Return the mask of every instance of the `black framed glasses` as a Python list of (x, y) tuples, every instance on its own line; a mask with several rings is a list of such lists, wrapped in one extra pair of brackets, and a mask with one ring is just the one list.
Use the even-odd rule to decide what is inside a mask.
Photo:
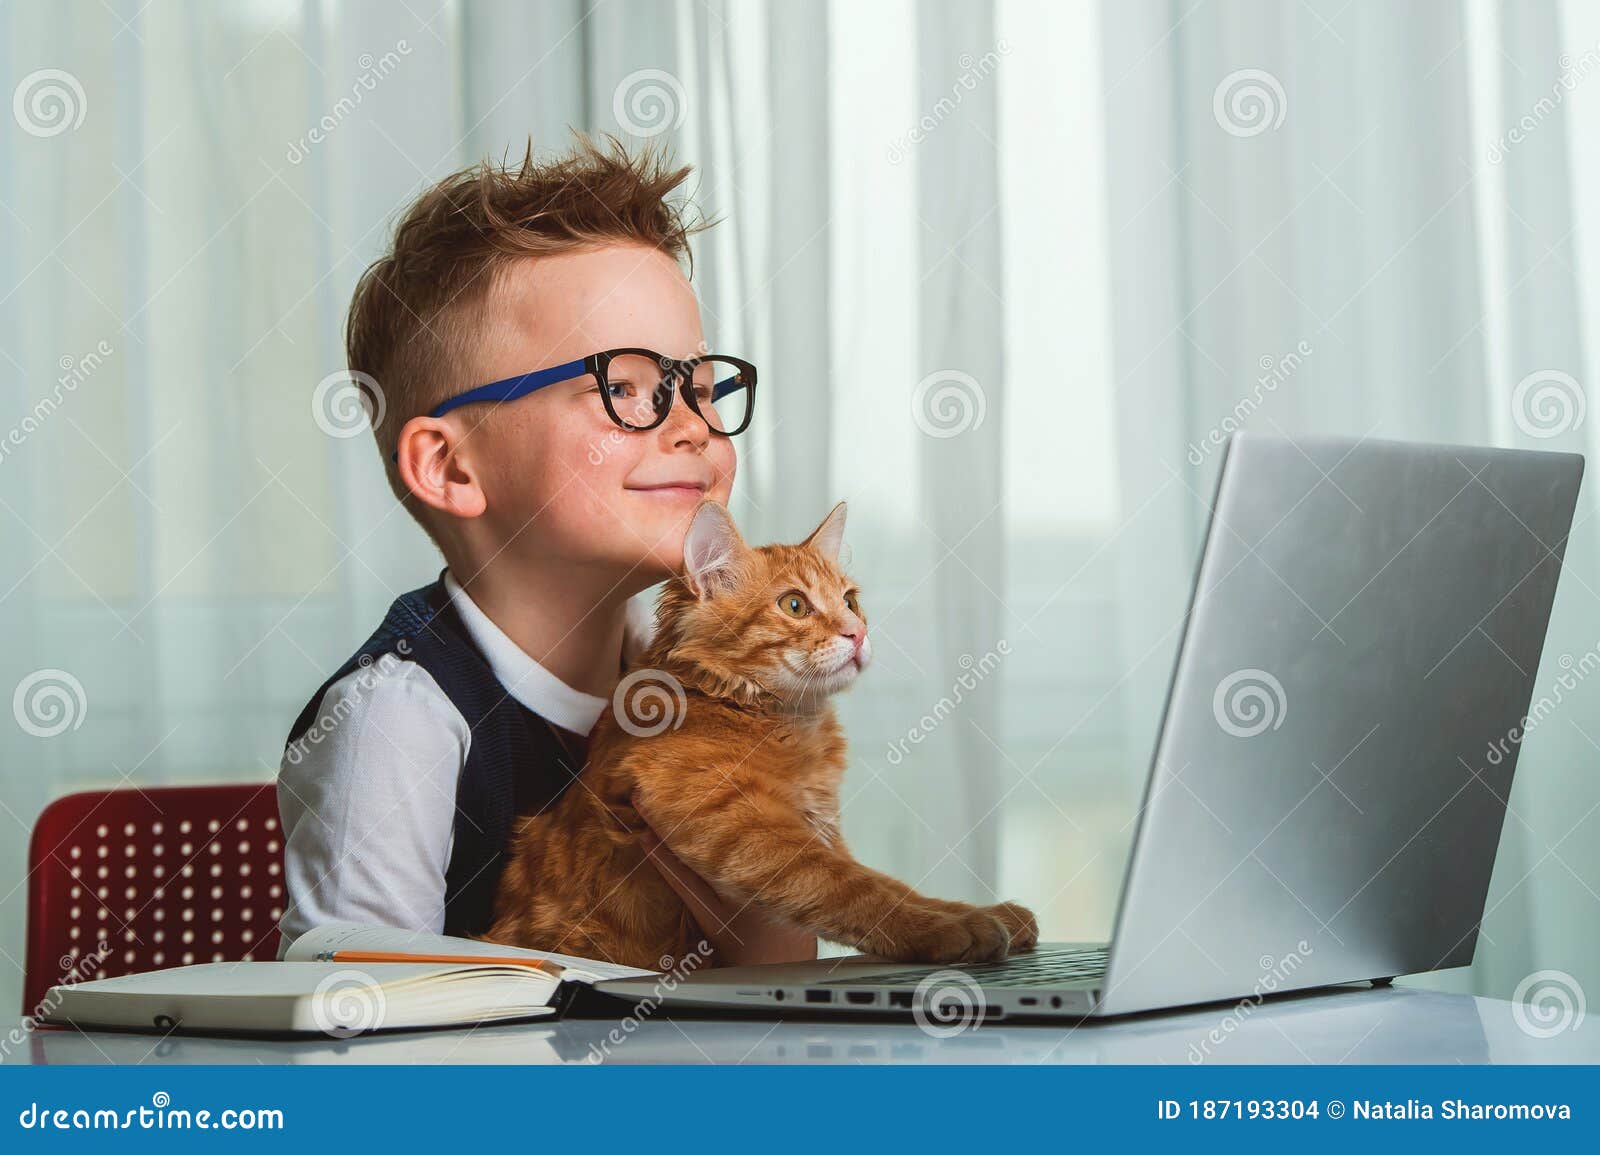
[(702, 418), (712, 434), (729, 438), (747, 430), (752, 414), (757, 375), (755, 365), (740, 358), (717, 354), (678, 360), (645, 348), (619, 348), (593, 353), (581, 359), (482, 385), (436, 405), (428, 415), (437, 418), (460, 406), (485, 401), (513, 401), (545, 387), (588, 375), (593, 377), (607, 416), (626, 431), (647, 431), (663, 424), (678, 398)]

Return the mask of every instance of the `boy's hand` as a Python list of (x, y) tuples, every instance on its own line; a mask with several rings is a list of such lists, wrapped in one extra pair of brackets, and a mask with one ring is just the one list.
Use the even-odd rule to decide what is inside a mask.
[[(715, 953), (714, 965), (723, 966), (816, 960), (817, 939), (802, 929), (772, 920), (753, 904), (736, 905), (721, 898), (710, 885), (679, 859), (650, 827), (641, 838), (652, 864), (688, 908)], [(650, 821), (634, 796), (633, 805), (646, 822)]]

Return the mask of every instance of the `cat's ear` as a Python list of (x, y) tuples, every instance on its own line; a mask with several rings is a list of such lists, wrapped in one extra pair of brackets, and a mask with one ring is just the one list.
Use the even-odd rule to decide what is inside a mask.
[(813, 549), (831, 561), (838, 561), (845, 527), (847, 510), (846, 503), (842, 501), (836, 505), (819, 526), (802, 544)]
[(744, 543), (727, 509), (719, 503), (707, 500), (701, 503), (694, 516), (684, 541), (685, 580), (691, 591), (703, 599), (728, 587), (733, 581), (735, 563), (744, 549)]

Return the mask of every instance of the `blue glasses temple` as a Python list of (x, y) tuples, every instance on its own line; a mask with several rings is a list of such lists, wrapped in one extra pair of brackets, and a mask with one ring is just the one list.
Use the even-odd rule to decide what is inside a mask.
[(508, 401), (517, 399), (546, 386), (562, 382), (583, 375), (586, 371), (584, 359), (575, 361), (489, 383), (447, 400), (434, 407), (428, 415), (437, 418), (460, 406), (483, 401)]

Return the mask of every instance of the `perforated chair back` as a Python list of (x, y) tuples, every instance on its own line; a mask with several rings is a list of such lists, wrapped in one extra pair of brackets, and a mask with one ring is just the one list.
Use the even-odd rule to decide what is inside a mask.
[(30, 843), (28, 919), (23, 1013), (34, 1014), (52, 984), (109, 977), (198, 962), (275, 959), (279, 939), (277, 924), (283, 908), (282, 845), (274, 786), (270, 783), (116, 790), (78, 793), (53, 801), (38, 818)]

